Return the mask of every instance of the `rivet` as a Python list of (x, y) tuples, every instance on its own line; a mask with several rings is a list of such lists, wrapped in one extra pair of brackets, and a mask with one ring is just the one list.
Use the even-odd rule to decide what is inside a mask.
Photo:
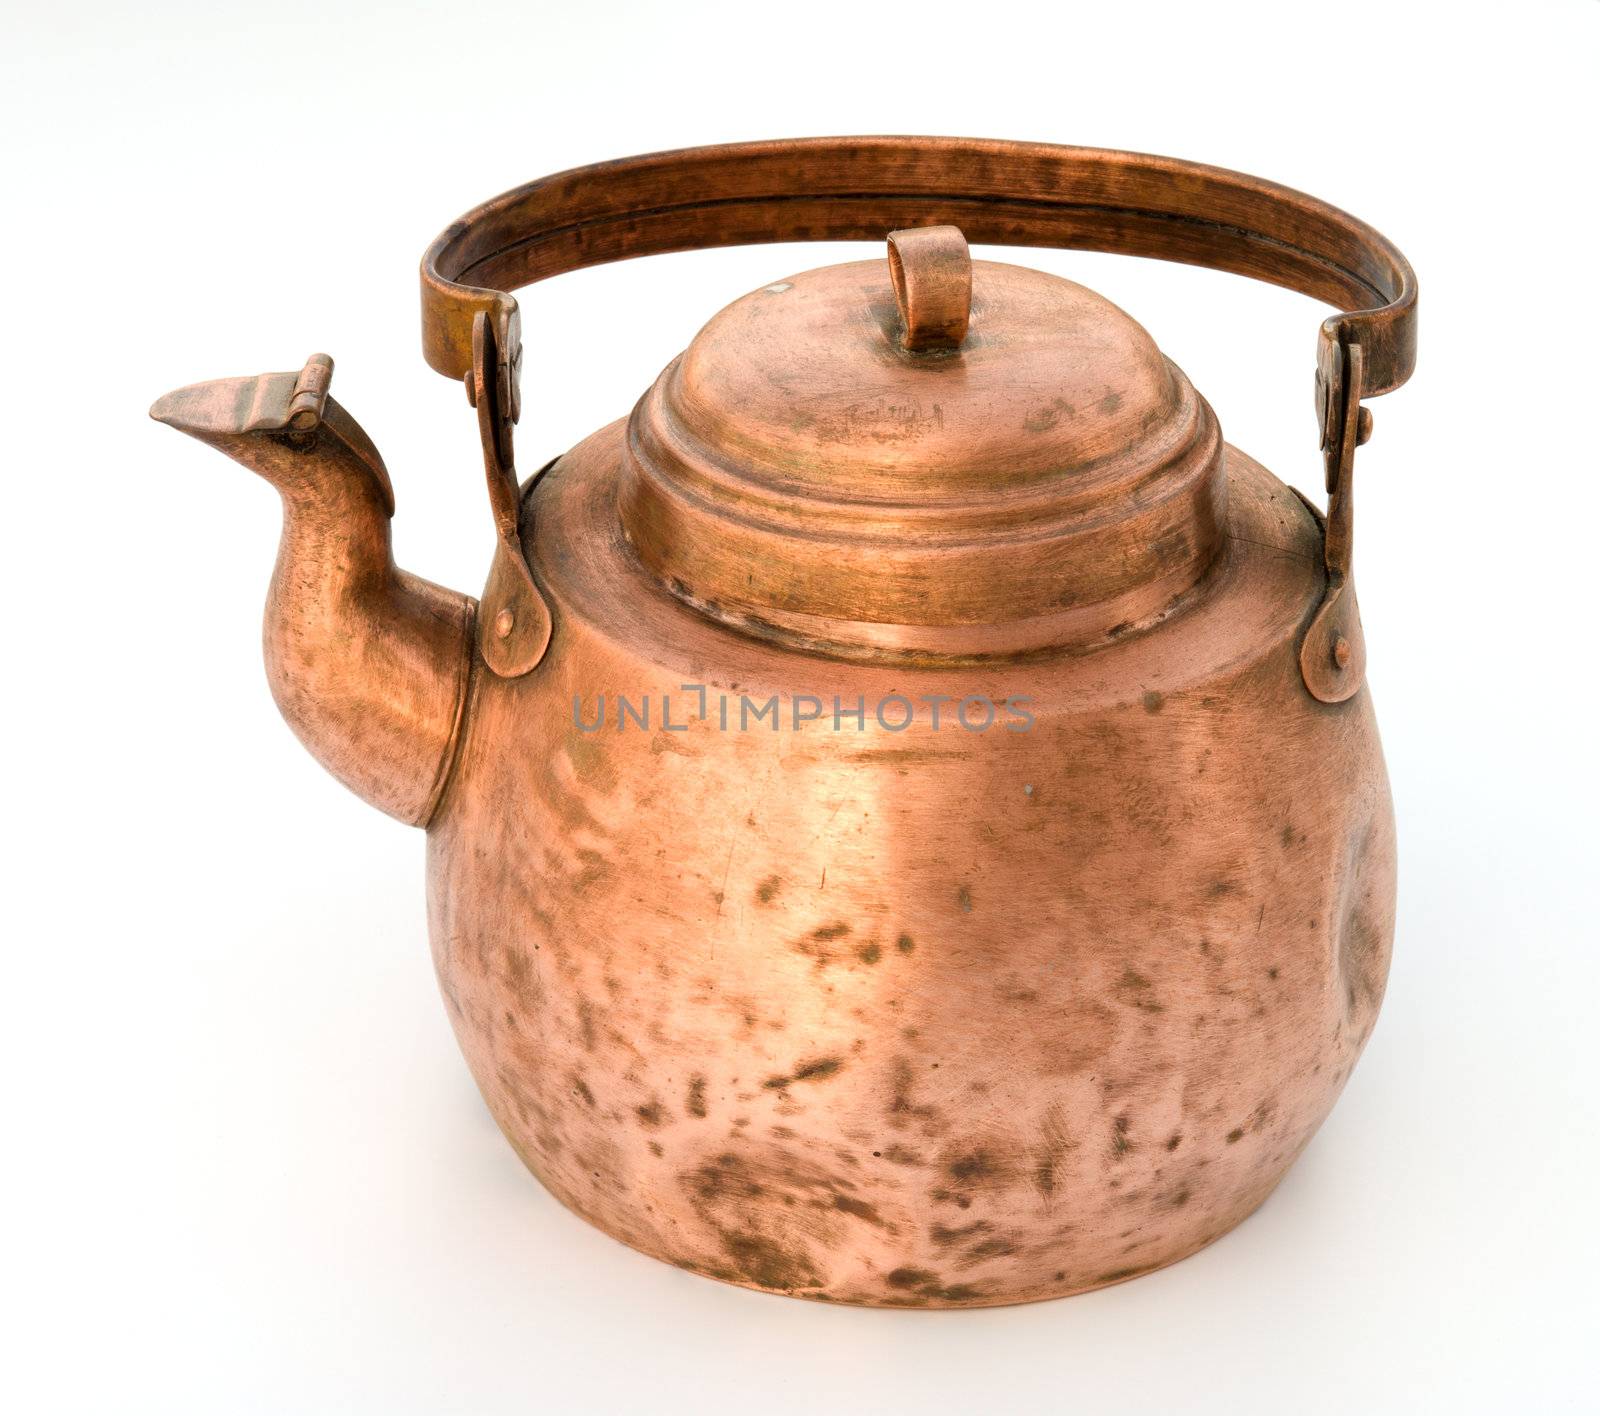
[(494, 630), (496, 637), (503, 640), (509, 637), (514, 626), (514, 616), (510, 608), (503, 608), (497, 614), (494, 621)]
[(1332, 652), (1333, 661), (1341, 670), (1348, 666), (1353, 651), (1349, 641), (1341, 635), (1335, 641)]

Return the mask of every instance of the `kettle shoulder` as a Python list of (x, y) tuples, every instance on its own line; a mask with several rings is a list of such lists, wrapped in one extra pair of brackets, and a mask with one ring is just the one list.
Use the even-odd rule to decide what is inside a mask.
[(668, 685), (703, 682), (721, 691), (765, 697), (886, 695), (909, 686), (924, 694), (983, 692), (1005, 699), (1007, 686), (1025, 685), (1049, 712), (1078, 713), (1211, 693), (1294, 649), (1324, 590), (1320, 525), (1301, 497), (1246, 454), (1229, 446), (1226, 452), (1228, 490), (1224, 549), (1203, 585), (1158, 623), (1117, 634), (1089, 651), (961, 661), (848, 659), (735, 629), (686, 604), (653, 579), (632, 555), (616, 511), (617, 482), (624, 451), (625, 425), (621, 420), (597, 432), (551, 466), (525, 493), (525, 546), (534, 571), (552, 601), (556, 625), (548, 662), (519, 685), (537, 697), (549, 687), (589, 675), (588, 694), (657, 691)]

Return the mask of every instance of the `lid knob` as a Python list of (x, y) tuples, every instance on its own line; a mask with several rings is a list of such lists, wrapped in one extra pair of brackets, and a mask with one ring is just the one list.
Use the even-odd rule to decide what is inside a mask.
[(899, 230), (889, 233), (887, 240), (891, 279), (902, 322), (901, 346), (912, 353), (957, 349), (966, 337), (970, 316), (972, 271), (969, 247), (961, 230), (952, 224)]

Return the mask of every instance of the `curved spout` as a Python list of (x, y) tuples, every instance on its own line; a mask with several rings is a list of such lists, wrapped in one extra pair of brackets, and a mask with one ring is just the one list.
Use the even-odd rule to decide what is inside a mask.
[(155, 402), (151, 416), (220, 450), (274, 484), (283, 499), (284, 529), (266, 606), (264, 647), (269, 683), (280, 710), (301, 741), (326, 768), (364, 799), (409, 824), (426, 825), (443, 790), (453, 760), (469, 680), (474, 600), (397, 569), (391, 551), (392, 488), (381, 458), (365, 432), (326, 392), (333, 361), (316, 354), (301, 372), (219, 380), (179, 389)]

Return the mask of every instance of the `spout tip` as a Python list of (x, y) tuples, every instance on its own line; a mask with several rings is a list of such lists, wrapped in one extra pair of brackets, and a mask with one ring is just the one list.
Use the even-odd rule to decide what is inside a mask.
[(246, 432), (258, 423), (259, 386), (264, 379), (249, 377), (216, 380), (187, 386), (168, 393), (156, 400), (149, 410), (152, 419), (192, 435), (200, 436)]
[(172, 426), (180, 426), (179, 397), (181, 390), (165, 394), (153, 402), (149, 409), (149, 417), (158, 422)]
[(333, 369), (333, 358), (320, 352), (312, 356), (298, 373), (283, 372), (208, 381), (179, 388), (157, 399), (149, 410), (150, 418), (204, 440), (250, 433), (277, 433), (289, 428), (306, 433), (320, 424), (329, 401), (327, 395)]

